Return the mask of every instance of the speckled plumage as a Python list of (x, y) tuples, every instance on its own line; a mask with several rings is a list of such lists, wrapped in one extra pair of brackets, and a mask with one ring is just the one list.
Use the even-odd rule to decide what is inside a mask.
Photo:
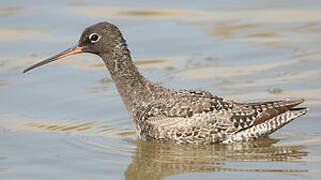
[[(113, 79), (130, 115), (131, 119), (135, 126), (138, 137), (144, 140), (164, 142), (170, 142), (182, 144), (204, 144), (227, 143), (252, 140), (270, 134), (296, 118), (306, 113), (306, 108), (295, 108), (293, 107), (303, 102), (303, 99), (295, 100), (251, 103), (240, 103), (227, 100), (213, 95), (209, 92), (200, 90), (184, 90), (172, 89), (161, 86), (148, 80), (139, 73), (131, 58), (130, 53), (127, 47), (126, 43), (117, 27), (107, 22), (102, 22), (89, 27), (84, 31), (77, 46), (81, 51), (96, 54), (103, 59)], [(28, 68), (25, 72), (40, 65), (47, 63), (65, 56), (56, 56)], [(93, 43), (90, 38), (94, 32), (101, 37), (98, 42)]]
[[(303, 102), (303, 99), (290, 101), (261, 102), (257, 103), (239, 103), (223, 99), (213, 95), (205, 91), (193, 91), (183, 90), (163, 89), (159, 95), (155, 94), (148, 98), (153, 100), (139, 105), (133, 109), (132, 118), (136, 124), (137, 133), (139, 137), (145, 140), (166, 142), (170, 142), (186, 144), (204, 144), (227, 143), (252, 140), (269, 134), (284, 126), (295, 118), (302, 115), (306, 112), (305, 108), (292, 109), (293, 107)], [(165, 93), (166, 96), (160, 95)]]

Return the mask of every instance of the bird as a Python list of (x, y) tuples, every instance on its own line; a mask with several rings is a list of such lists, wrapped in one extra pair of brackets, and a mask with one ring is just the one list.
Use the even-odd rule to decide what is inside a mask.
[(307, 107), (294, 107), (304, 102), (304, 99), (287, 100), (283, 100), (263, 102), (253, 102), (249, 103), (230, 100), (217, 96), (206, 90), (193, 90), (168, 88), (152, 81), (146, 78), (139, 72), (132, 59), (130, 51), (124, 38), (121, 32), (117, 26), (108, 22), (100, 22), (86, 28), (82, 33), (79, 42), (74, 46), (50, 58), (44, 60), (29, 67), (22, 72), (25, 73), (35, 68), (68, 56), (81, 53), (89, 53), (97, 55), (103, 60), (113, 80), (129, 114), (131, 120), (136, 130), (136, 135), (139, 140), (164, 143), (187, 144), (227, 144), (241, 142), (245, 143), (261, 137), (267, 136), (274, 132), (298, 117), (307, 113)]

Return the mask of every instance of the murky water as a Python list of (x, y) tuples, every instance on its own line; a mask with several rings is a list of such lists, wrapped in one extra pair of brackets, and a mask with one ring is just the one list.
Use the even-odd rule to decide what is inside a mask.
[[(321, 1), (278, 0), (270, 1), (203, 1), (196, 4), (192, 1), (98, 1), (82, 1), (78, 0), (66, 1), (1, 1), (0, 10), (0, 179), (206, 179), (258, 179), (321, 179), (321, 173), (321, 24)], [(38, 69), (28, 74), (22, 74), (22, 70), (31, 64), (55, 54), (77, 42), (82, 30), (86, 27), (100, 21), (109, 21), (119, 26), (128, 42), (133, 57), (140, 70), (145, 76), (169, 87), (209, 90), (218, 95), (238, 101), (249, 101), (270, 100), (305, 97), (309, 113), (299, 118), (269, 137), (245, 144), (201, 146), (162, 144), (136, 141), (134, 129), (124, 106), (109, 75), (98, 57), (86, 54), (73, 56)]]

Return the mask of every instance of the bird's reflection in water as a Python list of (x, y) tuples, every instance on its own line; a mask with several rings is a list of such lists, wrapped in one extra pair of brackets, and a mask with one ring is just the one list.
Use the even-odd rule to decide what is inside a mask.
[(309, 154), (303, 151), (304, 146), (278, 146), (274, 144), (279, 140), (271, 139), (266, 137), (249, 143), (224, 145), (186, 145), (166, 144), (147, 142), (138, 141), (136, 150), (133, 154), (131, 163), (125, 172), (126, 179), (163, 179), (163, 177), (169, 176), (182, 173), (195, 172), (220, 172), (224, 171), (241, 172), (268, 172), (295, 173), (306, 172), (309, 170), (299, 169), (286, 169), (286, 167), (281, 169), (248, 168), (244, 167), (234, 168), (225, 167), (227, 162), (243, 162), (250, 161), (261, 162), (265, 161), (269, 162), (276, 161), (283, 162), (298, 161)]

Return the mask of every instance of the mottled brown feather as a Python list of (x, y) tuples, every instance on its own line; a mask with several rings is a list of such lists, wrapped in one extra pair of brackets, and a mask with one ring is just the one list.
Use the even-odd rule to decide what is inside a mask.
[(298, 99), (300, 100), (296, 100), (278, 101), (277, 103), (273, 103), (276, 104), (270, 109), (266, 109), (263, 113), (258, 116), (253, 125), (255, 125), (263, 123), (268, 120), (289, 110), (294, 107), (304, 102), (304, 99)]

